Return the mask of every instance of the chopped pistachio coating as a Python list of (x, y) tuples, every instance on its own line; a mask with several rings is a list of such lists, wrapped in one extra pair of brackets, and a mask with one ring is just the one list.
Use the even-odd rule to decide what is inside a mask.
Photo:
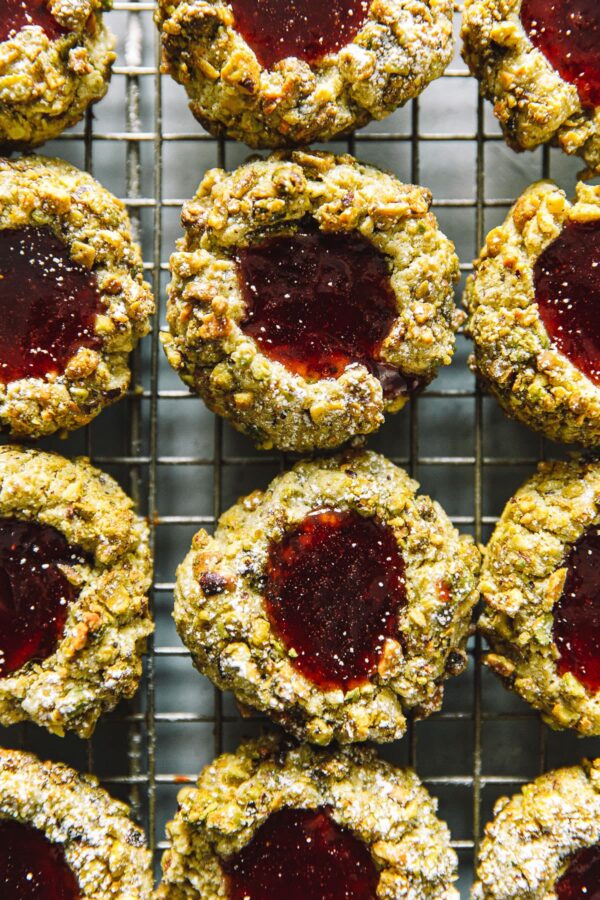
[(171, 332), (161, 335), (167, 357), (184, 382), (201, 395), (211, 410), (225, 417), (261, 447), (300, 451), (337, 447), (353, 437), (373, 432), (382, 424), (385, 412), (396, 412), (408, 402), (406, 394), (386, 399), (380, 381), (362, 364), (349, 365), (339, 378), (308, 380), (262, 352), (257, 342), (241, 330), (246, 313), (234, 255), (237, 248), (251, 246), (268, 235), (290, 235), (299, 221), (311, 216), (323, 232), (357, 233), (369, 240), (389, 261), (391, 286), (397, 302), (397, 317), (380, 348), (380, 360), (428, 383), (440, 366), (450, 364), (462, 315), (454, 306), (453, 287), (460, 274), (453, 244), (442, 234), (430, 210), (431, 194), (423, 188), (403, 184), (392, 176), (347, 156), (309, 151), (298, 151), (244, 164), (231, 174), (215, 168), (206, 174), (194, 199), (184, 205), (182, 221), (186, 231), (170, 261), (172, 280), (169, 288), (168, 319)]
[(112, 0), (49, 0), (49, 9), (57, 22), (66, 32), (53, 40), (38, 26), (25, 27), (0, 44), (0, 144), (9, 149), (39, 146), (77, 123), (91, 104), (101, 99), (106, 93), (112, 65), (116, 57), (113, 37), (103, 24), (102, 10), (109, 8)]
[(565, 81), (543, 53), (533, 45), (520, 19), (521, 0), (466, 0), (462, 32), (464, 57), (473, 75), (480, 80), (482, 94), (494, 104), (494, 112), (500, 123), (508, 144), (515, 150), (530, 150), (550, 142), (561, 147), (566, 153), (580, 155), (592, 172), (600, 172), (600, 109), (582, 106), (577, 87)]
[(479, 854), (477, 881), (472, 890), (472, 900), (552, 900), (556, 897), (555, 884), (568, 867), (570, 859), (577, 851), (597, 844), (600, 840), (600, 758), (577, 766), (555, 770), (542, 775), (511, 798), (500, 798), (495, 805), (493, 821), (487, 825)]
[[(423, 495), (416, 496), (417, 484), (384, 457), (371, 452), (354, 452), (327, 459), (303, 462), (273, 481), (267, 490), (246, 497), (221, 517), (214, 538), (200, 530), (177, 574), (174, 615), (179, 634), (191, 652), (195, 665), (222, 689), (233, 691), (241, 702), (266, 712), (298, 738), (324, 745), (335, 739), (344, 743), (367, 740), (390, 741), (401, 737), (406, 729), (406, 710), (425, 717), (441, 707), (444, 678), (462, 672), (466, 664), (465, 646), (475, 602), (479, 554), (471, 538), (459, 535), (439, 505)], [(391, 528), (406, 566), (407, 605), (399, 612), (397, 633), (385, 640), (377, 671), (368, 681), (344, 693), (341, 689), (324, 690), (300, 673), (283, 643), (274, 633), (265, 607), (264, 580), (270, 544), (279, 541), (312, 512), (325, 509), (352, 510), (365, 517), (373, 517)]]
[(335, 822), (365, 843), (380, 874), (376, 893), (380, 900), (458, 900), (459, 894), (452, 885), (456, 877), (457, 858), (450, 846), (448, 827), (435, 816), (436, 804), (413, 771), (395, 767), (379, 759), (371, 748), (345, 748), (329, 751), (289, 743), (274, 734), (242, 745), (235, 754), (224, 754), (201, 772), (196, 788), (183, 788), (179, 794), (179, 809), (174, 820), (166, 826), (170, 847), (163, 856), (163, 881), (157, 893), (157, 900), (216, 900), (228, 897), (226, 880), (220, 864), (247, 844), (270, 815), (285, 807), (311, 809), (326, 806)]
[(421, 93), (430, 82), (443, 74), (453, 53), (452, 0), (371, 0), (368, 18), (352, 42), (312, 64), (291, 56), (267, 70), (236, 28), (232, 5), (224, 0), (159, 0), (156, 18), (162, 34), (163, 70), (184, 86), (188, 94), (192, 113), (212, 134), (232, 137), (254, 147), (286, 147), (328, 140), (377, 119), (382, 119)]
[(523, 485), (507, 505), (486, 550), (480, 588), (486, 605), (479, 624), (492, 649), (486, 658), (487, 664), (504, 679), (506, 684), (542, 713), (543, 719), (555, 729), (572, 728), (585, 735), (600, 734), (600, 694), (590, 691), (570, 672), (560, 675), (557, 668), (559, 653), (553, 639), (554, 609), (561, 596), (567, 573), (565, 562), (569, 549), (587, 529), (600, 521), (600, 463), (583, 459), (564, 463), (541, 463), (536, 474)]
[(62, 764), (41, 761), (32, 754), (0, 748), (0, 819), (11, 819), (39, 830), (53, 843), (60, 845), (64, 851), (66, 861), (77, 879), (83, 900), (152, 900), (151, 857), (145, 846), (145, 837), (141, 829), (130, 820), (128, 806), (110, 797), (93, 776), (85, 776)]
[(96, 276), (103, 312), (96, 317), (95, 334), (102, 340), (98, 349), (82, 347), (72, 356), (63, 372), (46, 378), (26, 377), (0, 385), (0, 422), (13, 436), (37, 438), (63, 429), (72, 430), (89, 423), (103, 408), (121, 398), (128, 388), (131, 375), (128, 362), (129, 353), (149, 330), (154, 304), (150, 287), (143, 281), (141, 250), (132, 238), (130, 221), (123, 203), (102, 187), (89, 175), (61, 160), (30, 156), (15, 160), (0, 159), (0, 229), (47, 228), (68, 246), (72, 259)]
[(82, 458), (71, 462), (56, 454), (3, 445), (0, 449), (0, 515), (51, 526), (61, 532), (71, 546), (85, 551), (86, 561), (62, 570), (80, 594), (70, 605), (63, 635), (54, 653), (42, 661), (31, 661), (0, 681), (0, 723), (7, 725), (28, 719), (59, 735), (70, 729), (82, 737), (90, 736), (100, 715), (135, 693), (142, 672), (141, 658), (147, 637), (153, 630), (146, 594), (150, 587), (152, 566), (146, 521), (136, 515), (131, 501), (113, 479)]
[(600, 443), (600, 389), (553, 344), (542, 321), (535, 295), (534, 268), (537, 260), (568, 223), (587, 223), (600, 220), (600, 188), (578, 183), (575, 203), (571, 204), (563, 192), (553, 182), (543, 181), (530, 186), (511, 209), (504, 223), (489, 233), (466, 288), (465, 305), (469, 313), (467, 332), (474, 341), (476, 351), (470, 363), (507, 413), (554, 440), (566, 442), (579, 442), (592, 447)]

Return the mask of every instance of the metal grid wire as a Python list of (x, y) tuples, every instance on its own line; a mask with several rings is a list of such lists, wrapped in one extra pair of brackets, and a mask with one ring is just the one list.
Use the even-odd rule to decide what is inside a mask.
[[(69, 456), (83, 452), (117, 477), (149, 517), (157, 561), (153, 603), (158, 631), (149, 646), (142, 687), (136, 699), (102, 721), (93, 739), (85, 744), (73, 738), (55, 739), (30, 726), (2, 730), (1, 741), (95, 772), (110, 791), (126, 799), (144, 826), (158, 863), (164, 844), (164, 822), (174, 813), (178, 787), (194, 779), (203, 764), (264, 726), (259, 720), (241, 720), (230, 697), (224, 697), (195, 672), (170, 623), (174, 572), (198, 527), (213, 528), (218, 515), (244, 491), (264, 486), (286, 463), (278, 456), (258, 453), (186, 392), (163, 360), (156, 328), (133, 358), (134, 380), (127, 399), (65, 442), (49, 440), (42, 443)], [(125, 199), (143, 247), (146, 273), (160, 301), (159, 323), (163, 321), (168, 258), (179, 230), (179, 209), (210, 165), (234, 168), (247, 154), (247, 149), (206, 135), (187, 111), (183, 90), (159, 74), (160, 51), (152, 19), (154, 3), (117, 0), (106, 21), (119, 36), (119, 57), (109, 94), (80, 127), (43, 149), (83, 166)], [(457, 244), (464, 275), (487, 230), (503, 218), (510, 203), (528, 182), (552, 172), (569, 189), (578, 166), (553, 152), (517, 157), (504, 147), (499, 133), (458, 55), (445, 75), (405, 109), (332, 147), (394, 170), (399, 177), (433, 188), (435, 209), (443, 228)], [(552, 765), (576, 761), (599, 743), (549, 733), (530, 710), (481, 669), (479, 638), (472, 638), (469, 671), (448, 685), (443, 712), (422, 723), (411, 724), (405, 740), (380, 749), (385, 758), (414, 766), (440, 803), (440, 815), (449, 822), (461, 862), (461, 893), (467, 897), (478, 840), (496, 799)], [(408, 410), (391, 419), (369, 445), (384, 452), (420, 480), (425, 490), (441, 501), (457, 526), (484, 542), (511, 491), (525, 478), (545, 451), (542, 443), (525, 429), (506, 420), (492, 401), (482, 395), (467, 367), (468, 345), (460, 335), (454, 364)]]

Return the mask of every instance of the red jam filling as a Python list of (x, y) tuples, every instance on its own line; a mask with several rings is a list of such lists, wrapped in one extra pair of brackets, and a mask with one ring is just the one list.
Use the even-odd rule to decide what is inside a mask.
[(523, 0), (520, 14), (522, 23), (533, 45), (540, 50), (564, 80), (576, 86), (583, 106), (600, 107), (600, 3), (596, 0)]
[(372, 0), (230, 0), (235, 18), (236, 28), (255, 53), (261, 65), (266, 68), (270, 68), (283, 59), (294, 57), (310, 63), (315, 62), (330, 53), (334, 53), (353, 41), (367, 19)]
[(368, 240), (357, 234), (327, 233), (320, 231), (314, 222), (304, 221), (294, 235), (270, 238), (261, 243), (237, 251), (238, 278), (246, 308), (246, 318), (241, 324), (242, 330), (256, 341), (265, 355), (307, 379), (338, 378), (351, 363), (362, 363), (380, 380), (386, 397), (412, 393), (424, 385), (418, 376), (404, 376), (399, 370), (377, 359), (381, 343), (389, 334), (397, 314), (396, 299), (390, 283), (389, 265), (385, 257)]
[(365, 518), (353, 511), (323, 511), (310, 515), (281, 541), (271, 545), (267, 567), (266, 605), (272, 628), (290, 652), (290, 660), (300, 672), (323, 690), (340, 689), (346, 691), (366, 682), (376, 670), (387, 636), (397, 635), (398, 613), (406, 605), (405, 565), (392, 530), (372, 518)]
[(13, 37), (23, 28), (29, 26), (40, 26), (50, 40), (55, 40), (68, 32), (57, 21), (51, 13), (48, 6), (48, 0), (1, 0), (0, 7), (0, 41), (3, 42)]
[(600, 900), (600, 844), (581, 850), (574, 856), (567, 870), (556, 883), (555, 889), (558, 900)]
[(228, 881), (228, 900), (340, 900), (376, 900), (379, 876), (366, 846), (349, 831), (334, 822), (327, 808), (313, 810), (284, 809), (270, 816), (247, 845), (223, 865)]
[(595, 526), (588, 529), (572, 547), (566, 560), (567, 574), (562, 594), (554, 610), (554, 640), (560, 653), (558, 664), (559, 674), (571, 673), (592, 692), (600, 691), (600, 528)]
[(546, 249), (537, 260), (534, 270), (535, 293), (541, 319), (552, 342), (570, 361), (578, 369), (596, 384), (600, 386), (600, 221), (586, 223), (569, 222), (558, 237)]
[(0, 230), (0, 383), (5, 384), (26, 377), (43, 378), (52, 373), (62, 373), (70, 360), (80, 347), (97, 348), (101, 342), (94, 331), (96, 316), (102, 310), (96, 275), (72, 259), (67, 246), (48, 229), (28, 227), (20, 230)]
[(81, 893), (76, 877), (66, 862), (63, 848), (59, 845), (51, 842), (41, 831), (13, 820), (0, 820), (0, 897), (12, 900), (79, 900)]
[(78, 590), (70, 583), (58, 564), (70, 566), (82, 563), (82, 556), (69, 546), (64, 536), (53, 527), (9, 518), (0, 518), (0, 677), (6, 677), (31, 660), (43, 660), (52, 654), (62, 636), (68, 612), (68, 606), (78, 595)]

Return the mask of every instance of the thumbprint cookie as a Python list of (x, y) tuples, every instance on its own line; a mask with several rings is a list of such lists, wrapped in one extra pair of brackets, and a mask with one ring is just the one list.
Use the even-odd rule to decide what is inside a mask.
[(110, 0), (2, 0), (0, 7), (0, 146), (7, 150), (35, 147), (54, 138), (81, 119), (89, 106), (102, 98), (106, 93), (114, 60), (114, 39), (103, 23), (102, 11), (110, 6)]
[(0, 749), (0, 890), (4, 898), (12, 900), (152, 900), (151, 858), (142, 830), (130, 820), (128, 808), (108, 795), (93, 777), (81, 775), (66, 765), (41, 761), (31, 754), (19, 751)]
[(115, 706), (119, 700), (133, 696), (140, 680), (145, 639), (153, 630), (146, 596), (152, 581), (147, 522), (135, 514), (132, 502), (110, 476), (92, 467), (86, 459), (67, 460), (56, 454), (2, 445), (0, 449), (0, 724), (9, 725), (26, 719), (61, 735), (70, 729), (82, 737), (90, 736), (100, 715)]
[(571, 203), (555, 184), (545, 181), (530, 186), (514, 205), (503, 224), (490, 232), (466, 287), (465, 303), (469, 313), (467, 332), (474, 340), (475, 350), (471, 365), (507, 413), (556, 441), (577, 442), (595, 448), (600, 442), (600, 188), (578, 184), (575, 203)]
[(497, 801), (492, 822), (487, 825), (480, 849), (476, 883), (472, 892), (472, 900), (583, 900), (595, 900), (600, 882), (600, 759), (576, 766), (550, 771), (524, 787), (510, 799), (505, 797)]
[(353, 747), (330, 751), (291, 744), (273, 734), (242, 745), (235, 753), (222, 755), (201, 773), (196, 787), (184, 787), (179, 794), (179, 808), (174, 820), (167, 825), (168, 848), (163, 857), (163, 879), (156, 900), (280, 900), (284, 895), (291, 900), (389, 900), (402, 897), (417, 900), (459, 900), (455, 887), (457, 861), (447, 826), (436, 817), (436, 804), (413, 771), (395, 767), (379, 759), (373, 750)]
[(129, 353), (149, 330), (154, 305), (150, 287), (143, 281), (141, 252), (131, 235), (130, 222), (123, 203), (98, 184), (91, 176), (60, 160), (32, 156), (16, 160), (0, 159), (0, 424), (14, 436), (36, 438), (62, 430), (72, 430), (90, 422), (105, 407), (124, 396), (130, 382)]
[(226, 135), (255, 147), (287, 147), (328, 140), (377, 119), (382, 119), (419, 94), (434, 79), (442, 75), (453, 53), (452, 0), (294, 0), (293, 4), (284, 0), (160, 0), (156, 18), (162, 34), (163, 69), (187, 90), (193, 115), (214, 135)]
[(169, 331), (162, 338), (170, 364), (207, 405), (264, 448), (301, 451), (339, 446), (351, 438), (376, 431), (387, 414), (402, 409), (415, 392), (424, 388), (453, 357), (456, 331), (463, 319), (454, 304), (454, 287), (460, 272), (453, 244), (442, 234), (432, 213), (430, 191), (399, 182), (395, 177), (345, 156), (298, 150), (247, 163), (230, 174), (218, 169), (207, 172), (194, 199), (184, 205), (182, 220), (186, 232), (172, 258), (168, 310)]
[(509, 501), (486, 550), (480, 586), (485, 605), (479, 626), (492, 647), (486, 661), (503, 679), (507, 685), (542, 713), (543, 719), (555, 729), (572, 728), (585, 735), (600, 735), (600, 463), (583, 459), (566, 463), (540, 464), (538, 471)]
[(471, 71), (480, 81), (483, 95), (494, 103), (494, 112), (500, 123), (507, 141), (515, 150), (531, 150), (550, 141), (568, 153), (581, 156), (591, 172), (600, 173), (600, 4), (594, 0), (468, 0), (465, 4), (463, 29), (464, 57)]
[(417, 492), (418, 485), (385, 458), (372, 452), (355, 452), (327, 459), (303, 462), (274, 480), (264, 493), (254, 492), (221, 516), (214, 538), (200, 531), (178, 572), (174, 615), (177, 628), (198, 669), (209, 676), (221, 689), (232, 690), (242, 703), (265, 712), (297, 737), (321, 744), (368, 740), (391, 741), (404, 735), (408, 709), (423, 717), (441, 708), (444, 679), (462, 672), (466, 665), (465, 645), (476, 598), (479, 555), (471, 538), (460, 536), (438, 504)]

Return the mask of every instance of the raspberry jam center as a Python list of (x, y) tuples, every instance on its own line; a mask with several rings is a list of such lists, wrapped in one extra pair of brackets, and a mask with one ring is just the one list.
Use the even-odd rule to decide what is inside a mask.
[(43, 660), (52, 654), (62, 636), (68, 613), (68, 606), (79, 594), (58, 565), (74, 566), (83, 562), (83, 558), (71, 548), (62, 534), (52, 527), (10, 518), (0, 518), (0, 677), (6, 677), (32, 660)]
[(534, 270), (535, 293), (541, 319), (552, 342), (570, 361), (578, 369), (596, 384), (600, 386), (600, 221), (586, 223), (569, 222), (558, 237), (546, 249), (537, 260)]
[(366, 846), (349, 831), (335, 823), (326, 808), (314, 810), (300, 810), (284, 809), (271, 815), (242, 850), (224, 864), (223, 868), (227, 876), (229, 900), (312, 900), (376, 900), (379, 876)]
[(263, 67), (270, 68), (283, 59), (294, 57), (312, 63), (352, 42), (366, 21), (372, 0), (230, 0), (235, 18), (236, 28), (254, 52)]
[(51, 13), (48, 7), (48, 0), (3, 0), (0, 4), (0, 42), (5, 41), (13, 37), (23, 28), (29, 26), (40, 26), (50, 40), (55, 40), (68, 32), (57, 21)]
[(48, 229), (28, 227), (20, 230), (0, 230), (0, 383), (5, 384), (26, 377), (44, 377), (52, 373), (61, 374), (72, 357), (80, 347), (97, 348), (101, 342), (94, 331), (96, 316), (102, 310), (96, 275), (71, 259), (67, 246)]
[(271, 545), (267, 567), (266, 607), (273, 629), (290, 653), (290, 660), (303, 675), (324, 690), (339, 689), (346, 691), (366, 682), (376, 670), (387, 637), (397, 634), (398, 613), (406, 605), (405, 565), (392, 530), (374, 519), (365, 518), (353, 511), (336, 511), (329, 510), (311, 514), (281, 541)]
[(590, 690), (595, 692), (600, 689), (600, 527), (594, 526), (586, 531), (570, 550), (566, 562), (568, 571), (562, 594), (554, 610), (554, 639), (560, 654), (558, 665), (559, 674), (571, 673)]
[(521, 21), (534, 46), (540, 50), (564, 80), (576, 86), (583, 105), (589, 107), (600, 106), (600, 5), (597, 0), (523, 0), (521, 11)]
[(581, 850), (574, 856), (567, 870), (556, 883), (555, 889), (558, 900), (600, 900), (600, 844)]
[(381, 381), (386, 396), (412, 393), (422, 385), (418, 376), (405, 376), (394, 367), (378, 360), (381, 342), (388, 336), (397, 315), (396, 299), (390, 283), (389, 265), (383, 254), (360, 234), (322, 233), (313, 221), (304, 221), (296, 234), (271, 238), (261, 243), (237, 250), (238, 279), (246, 307), (246, 318), (241, 324), (242, 330), (257, 342), (262, 352), (308, 380), (339, 377), (352, 362), (364, 365)]
[(79, 900), (81, 894), (76, 877), (66, 862), (63, 847), (52, 842), (40, 831), (15, 820), (0, 820), (0, 896), (12, 900)]

